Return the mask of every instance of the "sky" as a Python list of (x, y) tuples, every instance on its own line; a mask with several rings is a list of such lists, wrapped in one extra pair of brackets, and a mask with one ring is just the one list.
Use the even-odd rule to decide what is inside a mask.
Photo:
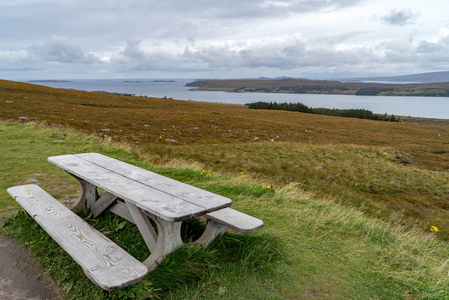
[(0, 78), (12, 80), (30, 79), (183, 78), (250, 78), (283, 76), (316, 79), (328, 79), (349, 77), (402, 75), (449, 70), (449, 0), (242, 0), (10, 0), (0, 0)]

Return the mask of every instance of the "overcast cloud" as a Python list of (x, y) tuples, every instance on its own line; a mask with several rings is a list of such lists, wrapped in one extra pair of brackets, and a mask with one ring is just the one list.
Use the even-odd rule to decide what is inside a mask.
[(319, 78), (330, 78), (348, 76), (397, 75), (448, 70), (449, 54), (449, 21), (447, 0), (422, 1), (358, 0), (209, 0), (157, 0), (2, 0), (0, 4), (0, 78), (9, 79), (127, 78), (235, 78), (269, 76), (285, 76)]
[(386, 22), (388, 24), (395, 26), (402, 26), (413, 23), (413, 21), (417, 18), (418, 14), (414, 13), (413, 13), (409, 10), (405, 10), (399, 11), (393, 10), (388, 14), (382, 17), (382, 20)]

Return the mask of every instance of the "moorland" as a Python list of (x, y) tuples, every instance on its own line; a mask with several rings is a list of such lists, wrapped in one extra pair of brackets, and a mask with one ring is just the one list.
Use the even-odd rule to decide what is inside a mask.
[[(425, 124), (410, 122), (386, 122), (308, 114), (297, 112), (249, 109), (245, 106), (117, 95), (59, 89), (0, 80), (1, 185), (0, 198), (1, 218), (18, 212), (18, 205), (4, 192), (7, 187), (24, 182), (27, 178), (36, 178), (60, 200), (76, 196), (77, 185), (45, 161), (47, 156), (77, 152), (100, 152), (232, 198), (234, 207), (264, 220), (266, 226), (253, 236), (265, 241), (280, 240), (282, 250), (269, 243), (257, 248), (268, 255), (252, 256), (254, 246), (250, 246), (236, 236), (230, 236), (212, 250), (227, 258), (236, 254), (230, 250), (244, 244), (243, 254), (235, 261), (222, 264), (212, 260), (209, 252), (196, 256), (188, 250), (166, 262), (157, 277), (185, 265), (202, 269), (196, 273), (189, 268), (178, 271), (193, 276), (195, 280), (163, 283), (151, 276), (141, 285), (114, 295), (102, 294), (87, 282), (82, 285), (56, 270), (66, 268), (45, 254), (48, 241), (39, 236), (34, 240), (33, 233), (27, 233), (25, 243), (43, 255), (42, 264), (68, 296), (94, 290), (98, 298), (121, 297), (131, 290), (139, 296), (138, 288), (152, 290), (145, 295), (178, 298), (303, 298), (308, 297), (341, 299), (354, 298), (408, 299), (421, 298), (443, 299), (449, 297), (448, 261), (449, 257), (449, 126), (432, 122)], [(6, 231), (20, 239), (31, 225), (22, 213), (6, 222)], [(96, 225), (105, 232), (122, 232), (123, 222), (112, 220), (113, 229), (100, 222)], [(261, 269), (272, 260), (276, 262), (267, 272)], [(213, 175), (205, 179), (201, 174), (203, 169)], [(123, 245), (138, 244), (125, 239)]]
[(239, 92), (255, 92), (278, 93), (320, 94), (366, 95), (393, 96), (430, 96), (449, 97), (449, 82), (427, 83), (410, 83), (404, 84), (352, 82), (345, 82), (326, 80), (314, 80), (302, 79), (284, 78), (282, 79), (233, 79), (211, 80), (199, 80), (186, 84), (186, 86), (194, 87), (198, 90), (218, 91)]

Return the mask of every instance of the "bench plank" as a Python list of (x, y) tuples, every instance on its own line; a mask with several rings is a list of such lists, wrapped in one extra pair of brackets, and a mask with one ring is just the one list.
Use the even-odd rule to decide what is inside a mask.
[(137, 282), (144, 278), (148, 272), (148, 268), (106, 237), (96, 230), (58, 201), (47, 193), (37, 185), (23, 185), (9, 188), (7, 191), (40, 226), (80, 265), (87, 276), (95, 283), (102, 288), (109, 291), (121, 289)]
[(170, 194), (163, 192), (145, 184), (114, 172), (85, 160), (74, 155), (64, 155), (60, 156), (50, 157), (48, 160), (66, 171), (99, 187), (137, 206), (154, 215), (162, 218), (168, 221), (182, 221), (211, 211), (229, 206), (231, 204), (231, 200), (223, 197), (222, 204), (217, 206), (216, 203), (205, 203), (201, 206), (184, 200)]
[(235, 230), (246, 233), (254, 231), (259, 229), (263, 227), (263, 221), (256, 218), (235, 210), (231, 208), (226, 208), (219, 210), (206, 214), (206, 217), (224, 225)]

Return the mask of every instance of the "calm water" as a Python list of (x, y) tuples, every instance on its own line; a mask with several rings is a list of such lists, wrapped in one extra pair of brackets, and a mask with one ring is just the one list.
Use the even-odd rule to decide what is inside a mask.
[(34, 82), (32, 83), (59, 88), (70, 88), (79, 90), (94, 91), (102, 91), (134, 94), (161, 98), (165, 97), (174, 99), (225, 103), (242, 104), (259, 101), (270, 102), (300, 102), (311, 107), (318, 107), (348, 109), (367, 109), (377, 113), (385, 113), (397, 115), (432, 118), (449, 119), (449, 97), (403, 97), (371, 96), (332, 95), (289, 94), (249, 93), (235, 93), (200, 91), (189, 91), (189, 87), (183, 86), (187, 83), (195, 80), (188, 80), (184, 79), (171, 82), (159, 82), (152, 80), (115, 80), (73, 80), (69, 82)]

